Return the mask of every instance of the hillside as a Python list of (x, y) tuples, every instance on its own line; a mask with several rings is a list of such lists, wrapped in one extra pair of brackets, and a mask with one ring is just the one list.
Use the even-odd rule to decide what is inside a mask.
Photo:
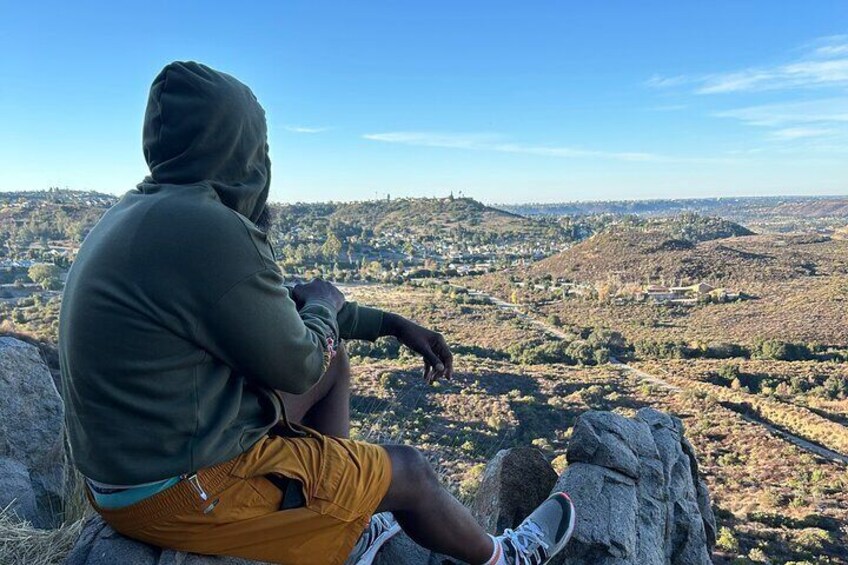
[(410, 228), (427, 232), (432, 231), (443, 232), (458, 228), (497, 233), (507, 233), (526, 230), (535, 230), (542, 226), (541, 222), (530, 220), (516, 214), (492, 208), (470, 198), (404, 198), (402, 199), (366, 201), (332, 204), (328, 208), (332, 210), (330, 217), (336, 221), (360, 225), (372, 226), (375, 231)]
[(772, 213), (776, 215), (794, 216), (807, 218), (824, 217), (837, 217), (848, 218), (848, 198), (835, 198), (831, 199), (799, 200), (784, 202), (774, 208)]
[(818, 381), (847, 382), (842, 364), (775, 361), (739, 361), (739, 378), (745, 386), (717, 385), (728, 361), (655, 361), (646, 368), (682, 389), (677, 391), (615, 364), (577, 365), (526, 353), (569, 343), (518, 313), (446, 288), (358, 286), (348, 290), (354, 299), (411, 317), (445, 333), (456, 354), (456, 378), (428, 389), (417, 377), (420, 365), (401, 348), (352, 346), (354, 372), (352, 417), (357, 435), (373, 440), (420, 444), (432, 457), (443, 476), (459, 494), (473, 493), (479, 484), (483, 463), (501, 448), (530, 444), (540, 449), (558, 465), (566, 464), (562, 455), (576, 417), (586, 409), (613, 410), (626, 416), (647, 405), (681, 416), (699, 458), (699, 466), (710, 488), (722, 538), (723, 555), (715, 557), (715, 563), (746, 563), (743, 556), (760, 551), (772, 562), (843, 563), (848, 512), (844, 465), (812, 455), (747, 419), (749, 410), (793, 433), (841, 450), (848, 442), (844, 421), (848, 414), (848, 395), (835, 399), (825, 397)]
[(274, 204), (273, 208), (277, 215), (279, 228), (283, 230), (302, 228), (311, 223), (314, 227), (324, 223), (329, 227), (346, 226), (369, 229), (375, 233), (386, 232), (400, 232), (422, 236), (433, 236), (459, 232), (487, 239), (505, 236), (544, 234), (554, 235), (558, 230), (555, 223), (526, 218), (517, 214), (489, 207), (471, 198), (402, 198), (404, 199), (312, 204)]
[[(697, 242), (670, 237), (667, 232), (629, 228), (604, 232), (522, 270), (514, 269), (480, 277), (469, 284), (522, 304), (547, 316), (555, 316), (562, 324), (599, 326), (622, 332), (631, 344), (664, 343), (732, 343), (749, 346), (763, 338), (818, 345), (844, 344), (848, 315), (844, 305), (848, 297), (848, 241), (815, 235), (752, 235)], [(716, 288), (719, 294), (685, 295), (678, 300), (661, 293), (654, 300), (647, 293), (648, 285), (685, 286), (700, 283)]]
[(10, 251), (35, 244), (44, 248), (50, 242), (66, 242), (78, 244), (106, 210), (117, 201), (116, 197), (100, 193), (52, 189), (48, 191), (16, 192), (0, 193), (0, 239), (5, 245), (0, 247), (0, 257), (10, 255)]
[(686, 199), (629, 200), (617, 201), (573, 202), (545, 204), (523, 204), (496, 206), (502, 209), (531, 217), (587, 217), (605, 215), (618, 217), (634, 215), (644, 218), (663, 218), (681, 214), (692, 213), (708, 216), (718, 216), (744, 225), (758, 232), (777, 233), (815, 232), (829, 235), (848, 224), (848, 198), (832, 196), (766, 196), (762, 197), (734, 197)]
[(725, 284), (765, 283), (787, 281), (801, 277), (848, 273), (848, 245), (824, 236), (798, 235), (753, 235), (696, 242), (672, 237), (663, 231), (627, 229), (602, 233), (563, 252), (534, 264), (529, 270), (532, 275), (541, 276), (547, 275), (583, 282), (606, 280), (612, 275), (618, 276), (623, 282), (665, 282), (669, 284), (691, 284), (702, 281)]
[(504, 264), (517, 258), (538, 259), (559, 251), (573, 240), (572, 232), (553, 219), (531, 219), (489, 207), (469, 198), (406, 198), (402, 199), (339, 203), (299, 204), (272, 204), (273, 221), (271, 235), (284, 262), (307, 264), (326, 261), (353, 264), (361, 262), (363, 258), (383, 264), (401, 261), (406, 265), (422, 265), (426, 262), (464, 264), (484, 263), (484, 270), (496, 262)]

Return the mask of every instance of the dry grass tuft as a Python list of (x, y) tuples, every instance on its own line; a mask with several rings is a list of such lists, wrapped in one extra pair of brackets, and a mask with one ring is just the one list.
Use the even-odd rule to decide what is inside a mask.
[(40, 529), (25, 521), (20, 520), (11, 508), (11, 504), (5, 508), (0, 508), (0, 565), (59, 565), (73, 547), (80, 535), (85, 522), (92, 511), (84, 496), (82, 476), (70, 467), (66, 480), (67, 494), (62, 512), (64, 519), (63, 524), (55, 529)]
[(57, 565), (62, 562), (77, 540), (81, 531), (85, 519), (81, 518), (52, 530), (45, 530), (33, 527), (30, 523), (20, 521), (14, 513), (8, 507), (0, 510), (0, 562), (4, 565)]

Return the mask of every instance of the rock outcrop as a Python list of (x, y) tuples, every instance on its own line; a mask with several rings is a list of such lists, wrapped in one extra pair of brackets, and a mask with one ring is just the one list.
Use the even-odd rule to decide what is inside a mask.
[(0, 337), (0, 508), (9, 507), (17, 516), (32, 523), (35, 527), (50, 528), (58, 525), (64, 490), (66, 465), (64, 445), (64, 410), (62, 401), (49, 371), (36, 347), (13, 338)]
[(478, 491), (471, 506), (471, 511), (486, 531), (492, 534), (500, 533), (506, 528), (514, 528), (548, 496), (557, 480), (556, 473), (543, 455), (538, 449), (522, 447), (500, 451), (490, 462), (485, 469)]
[[(485, 527), (514, 527), (552, 491), (564, 490), (570, 494), (577, 510), (577, 523), (573, 539), (554, 563), (562, 565), (712, 565), (711, 554), (715, 544), (716, 525), (707, 489), (700, 477), (693, 449), (683, 435), (683, 426), (678, 418), (650, 409), (642, 409), (633, 420), (608, 412), (586, 412), (575, 423), (567, 454), (569, 465), (551, 490), (553, 471), (536, 450), (523, 448), (501, 451), (488, 466), (472, 508)], [(380, 564), (446, 565), (455, 561), (438, 556), (428, 555), (407, 538), (400, 537), (386, 545)], [(540, 493), (539, 484), (547, 485)]]
[(117, 533), (109, 526), (102, 521), (98, 515), (87, 521), (79, 540), (64, 562), (65, 565), (114, 565), (118, 564), (147, 565), (264, 565), (258, 562), (230, 557), (212, 557), (160, 549), (125, 537)]
[(573, 565), (710, 565), (716, 527), (706, 487), (699, 477), (693, 450), (683, 436), (683, 426), (678, 418), (650, 409), (642, 409), (633, 420), (608, 412), (588, 412), (578, 419), (574, 428), (567, 455), (569, 465), (558, 481), (555, 489), (568, 491), (579, 512), (574, 537), (558, 562)]

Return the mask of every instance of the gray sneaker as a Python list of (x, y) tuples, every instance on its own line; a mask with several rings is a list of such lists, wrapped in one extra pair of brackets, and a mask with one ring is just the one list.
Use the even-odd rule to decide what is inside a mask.
[(510, 565), (542, 565), (549, 562), (552, 557), (562, 550), (573, 533), (575, 525), (575, 509), (568, 495), (562, 491), (552, 495), (535, 510), (515, 529), (506, 529), (497, 539), (501, 544), (504, 554), (504, 561)]
[(375, 558), (380, 548), (392, 537), (401, 531), (401, 527), (390, 512), (384, 512), (372, 516), (368, 527), (362, 534), (353, 549), (344, 565), (371, 565)]

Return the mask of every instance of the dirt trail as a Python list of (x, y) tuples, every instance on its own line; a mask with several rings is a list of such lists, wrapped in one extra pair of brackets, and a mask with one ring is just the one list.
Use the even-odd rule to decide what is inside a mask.
[[(843, 464), (848, 466), (848, 456), (813, 443), (747, 414), (733, 411), (746, 421), (763, 427), (773, 434), (808, 452), (826, 459)], [(503, 310), (511, 312), (522, 319), (544, 331), (561, 339), (566, 339), (570, 335), (555, 326), (532, 316), (523, 311), (520, 306), (503, 300), (484, 292), (473, 289), (467, 289), (472, 296), (484, 297)], [(679, 393), (684, 392), (682, 388), (666, 381), (658, 376), (633, 367), (613, 357), (610, 359), (610, 363), (639, 380), (673, 393)], [(466, 288), (455, 285), (451, 285), (457, 288)]]

